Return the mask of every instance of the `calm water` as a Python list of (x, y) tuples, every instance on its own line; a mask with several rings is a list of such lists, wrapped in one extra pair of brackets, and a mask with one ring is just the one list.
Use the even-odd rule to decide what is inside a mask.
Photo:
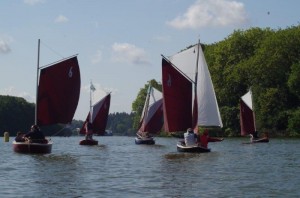
[(111, 197), (115, 198), (120, 197), (125, 198), (172, 197), (176, 198), (201, 197), (300, 197), (300, 140), (289, 140), (271, 139), (270, 143), (262, 144), (245, 145), (241, 142), (249, 139), (226, 139), (222, 142), (208, 144), (213, 152), (200, 154), (180, 153), (176, 152), (176, 143), (178, 139), (168, 138), (156, 138), (156, 145), (135, 145), (133, 137), (113, 137), (94, 137), (99, 140), (100, 145), (91, 147), (78, 145), (80, 137), (71, 137), (67, 138), (53, 137), (53, 146), (51, 154), (43, 155), (29, 155), (14, 153), (12, 149), (12, 136), (9, 143), (0, 142), (0, 181), (1, 197)]

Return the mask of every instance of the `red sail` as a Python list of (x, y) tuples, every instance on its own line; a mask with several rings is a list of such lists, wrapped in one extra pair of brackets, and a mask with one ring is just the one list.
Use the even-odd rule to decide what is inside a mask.
[(240, 100), (240, 117), (241, 135), (243, 135), (252, 134), (255, 130), (254, 114), (252, 110), (245, 104), (243, 100)]
[(65, 60), (50, 66), (46, 68), (41, 69), (38, 89), (37, 112), (37, 124), (41, 126), (50, 124), (61, 123), (65, 124), (71, 122), (75, 113), (78, 103), (80, 92), (80, 72), (77, 57), (72, 57), (72, 58)]
[[(92, 121), (93, 132), (94, 134), (103, 135), (105, 134), (105, 130), (106, 128), (109, 111), (110, 105), (111, 96), (109, 93), (108, 95), (94, 105), (93, 104), (92, 111), (92, 115), (93, 115), (91, 119)], [(90, 113), (89, 113), (80, 131), (81, 134), (85, 134), (86, 133), (85, 128), (86, 123), (90, 120)]]
[(164, 117), (165, 131), (170, 132), (185, 131), (192, 126), (192, 82), (190, 81), (184, 76), (166, 60), (163, 57), (162, 62), (162, 75), (163, 95)]
[[(140, 127), (139, 131), (142, 132), (148, 132), (152, 134), (158, 134), (162, 128), (164, 122), (163, 121), (163, 100), (161, 99), (157, 101), (149, 108), (149, 109), (146, 117), (143, 118), (141, 127)], [(149, 115), (151, 115), (150, 117)]]

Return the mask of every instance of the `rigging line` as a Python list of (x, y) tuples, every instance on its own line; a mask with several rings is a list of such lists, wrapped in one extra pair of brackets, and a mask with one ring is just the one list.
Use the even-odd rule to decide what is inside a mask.
[(53, 136), (54, 136), (58, 134), (66, 128), (67, 128), (66, 125), (63, 127), (55, 133), (50, 136), (50, 137)]
[(50, 47), (45, 43), (41, 41), (41, 43), (51, 51), (62, 58), (62, 59), (66, 57), (63, 56), (52, 48)]

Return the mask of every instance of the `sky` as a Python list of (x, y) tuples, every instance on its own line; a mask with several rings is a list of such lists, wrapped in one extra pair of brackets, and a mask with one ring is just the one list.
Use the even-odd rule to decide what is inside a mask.
[(0, 0), (0, 95), (8, 95), (22, 97), (29, 102), (35, 102), (36, 88), (36, 75), (38, 44), (38, 39), (41, 39), (40, 56), (40, 66), (46, 65), (64, 58), (77, 54), (81, 75), (81, 89), (79, 102), (74, 118), (78, 120), (84, 120), (88, 114), (90, 102), (90, 82), (92, 81), (96, 89), (91, 100), (95, 103), (103, 98), (108, 92), (112, 92), (111, 99), (110, 113), (121, 112), (131, 113), (132, 109), (132, 103), (136, 98), (139, 91), (152, 79), (161, 82), (161, 55), (167, 56), (172, 55), (187, 47), (200, 41), (205, 44), (212, 44), (223, 40), (236, 30), (246, 30), (253, 27), (280, 29), (299, 25), (300, 17), (300, 1), (296, 0)]

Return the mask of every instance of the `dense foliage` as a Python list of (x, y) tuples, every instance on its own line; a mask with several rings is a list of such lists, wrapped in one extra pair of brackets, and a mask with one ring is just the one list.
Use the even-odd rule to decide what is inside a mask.
[(27, 132), (30, 128), (31, 126), (34, 122), (34, 104), (30, 103), (29, 103), (24, 99), (19, 97), (5, 96), (0, 96), (0, 132), (2, 135), (6, 131), (13, 135), (17, 133), (19, 131)]
[(300, 109), (299, 111), (300, 87), (300, 25), (282, 30), (282, 29), (277, 30), (254, 28), (245, 31), (237, 30), (223, 41), (210, 45), (204, 45), (204, 51), (212, 77), (224, 125), (224, 129), (227, 134), (239, 135), (239, 98), (246, 93), (250, 87), (253, 93), (254, 106), (256, 114), (256, 124), (259, 131), (267, 131), (273, 134), (278, 134), (283, 133), (293, 135), (300, 135)]

